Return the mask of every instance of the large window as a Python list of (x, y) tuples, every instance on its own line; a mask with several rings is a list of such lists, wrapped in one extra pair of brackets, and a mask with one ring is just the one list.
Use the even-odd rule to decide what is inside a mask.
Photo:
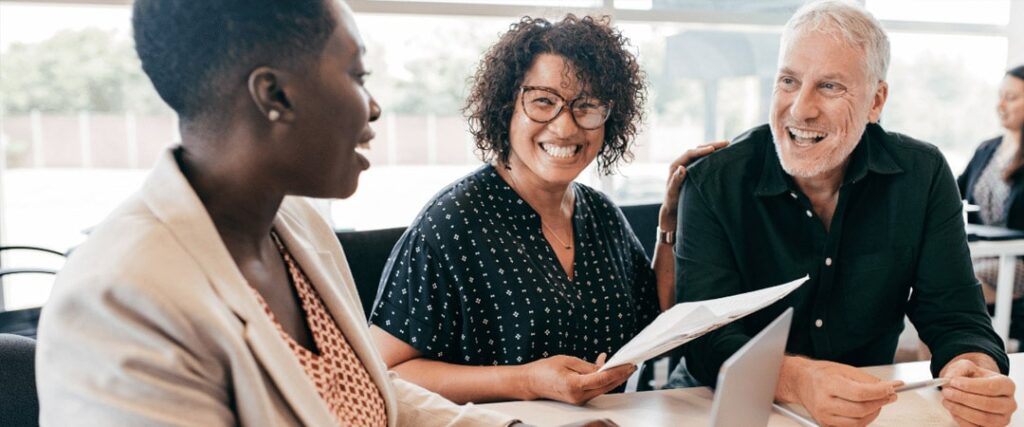
[(979, 142), (1002, 133), (996, 115), (997, 89), (1007, 67), (1006, 61), (1007, 43), (1004, 37), (989, 36), (894, 33), (891, 38), (894, 55), (889, 74), (890, 94), (882, 120), (886, 127), (938, 145), (942, 149), (955, 174), (962, 171)]
[(912, 21), (963, 24), (980, 24), (1007, 25), (1009, 21), (1011, 1), (1020, 0), (866, 0), (865, 5), (878, 19), (883, 20)]
[[(766, 121), (781, 24), (804, 0), (606, 0), (452, 1), (350, 0), (368, 48), (369, 87), (384, 108), (370, 154), (372, 168), (363, 174), (358, 192), (348, 200), (323, 204), (337, 228), (364, 229), (407, 225), (434, 192), (480, 165), (460, 111), (468, 82), (483, 51), (523, 13), (555, 18), (567, 12), (611, 14), (636, 51), (650, 81), (647, 121), (635, 147), (635, 160), (611, 178), (586, 171), (580, 180), (610, 194), (619, 204), (660, 201), (668, 162), (685, 150), (709, 140), (729, 138)], [(0, 3), (0, 244), (32, 244), (66, 250), (80, 243), (88, 230), (140, 184), (159, 152), (178, 139), (175, 116), (158, 99), (139, 69), (130, 41), (128, 0), (123, 5)], [(893, 46), (889, 101), (882, 119), (886, 127), (938, 144), (958, 172), (978, 142), (1000, 132), (994, 115), (995, 88), (1007, 66), (1008, 36), (1011, 0), (866, 0), (866, 4), (890, 29)], [(6, 308), (41, 304), (49, 291), (36, 280), (8, 281), (3, 285)], [(34, 261), (6, 257), (2, 266)]]
[[(0, 3), (0, 146), (4, 155), (0, 161), (0, 228), (0, 245), (32, 244), (64, 251), (83, 241), (86, 231), (136, 188), (158, 152), (178, 137), (173, 115), (163, 106), (140, 71), (130, 40), (128, 6), (73, 6)], [(51, 277), (27, 275), (4, 279), (5, 308), (37, 305), (45, 301)], [(52, 257), (7, 253), (1, 261), (6, 266), (53, 265)]]

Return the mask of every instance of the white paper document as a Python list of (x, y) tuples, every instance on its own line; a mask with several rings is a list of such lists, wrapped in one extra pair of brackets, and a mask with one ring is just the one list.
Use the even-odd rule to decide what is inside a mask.
[(772, 287), (727, 297), (703, 301), (680, 303), (660, 315), (649, 325), (611, 357), (599, 371), (626, 364), (638, 364), (688, 342), (780, 300), (804, 283), (810, 276), (805, 276), (793, 281)]

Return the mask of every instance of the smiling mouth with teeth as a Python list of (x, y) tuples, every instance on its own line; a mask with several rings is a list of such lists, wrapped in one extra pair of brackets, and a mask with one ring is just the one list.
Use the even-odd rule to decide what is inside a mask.
[(826, 138), (829, 134), (822, 132), (801, 130), (791, 127), (786, 127), (787, 130), (791, 139), (798, 145), (807, 145), (816, 144)]
[(560, 146), (551, 144), (539, 143), (540, 146), (549, 156), (557, 158), (569, 158), (580, 152), (584, 146), (580, 145)]

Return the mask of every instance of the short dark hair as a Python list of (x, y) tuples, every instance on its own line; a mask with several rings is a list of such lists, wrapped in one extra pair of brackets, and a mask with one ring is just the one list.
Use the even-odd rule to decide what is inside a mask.
[(194, 119), (219, 107), (233, 86), (245, 82), (252, 69), (262, 65), (294, 68), (312, 63), (320, 54), (337, 24), (327, 0), (135, 0), (132, 19), (136, 51), (141, 61), (142, 67), (162, 99), (184, 120)]
[[(1011, 183), (1024, 176), (1024, 150), (1018, 148), (1014, 158), (1005, 170), (1003, 176), (1004, 180)], [(1024, 63), (1008, 70), (1005, 74), (1005, 76), (1010, 76), (1024, 81)], [(1020, 130), (1024, 133), (1024, 127)]]
[(1019, 79), (1024, 80), (1024, 64), (1022, 64), (1010, 69), (1006, 73), (1006, 75), (1010, 75)]
[(595, 97), (614, 102), (610, 116), (606, 122), (604, 144), (597, 160), (599, 169), (606, 174), (612, 173), (618, 160), (632, 160), (631, 145), (643, 117), (643, 105), (646, 99), (646, 83), (635, 56), (627, 50), (628, 40), (610, 25), (610, 18), (606, 16), (598, 18), (587, 16), (580, 18), (570, 14), (560, 21), (553, 23), (541, 18), (524, 17), (512, 26), (485, 55), (478, 67), (463, 111), (468, 117), (470, 130), (482, 159), (486, 161), (496, 159), (507, 164), (510, 149), (509, 136), (510, 123), (515, 107), (514, 103), (525, 75), (538, 55), (548, 53), (560, 56), (568, 60), (578, 81)]

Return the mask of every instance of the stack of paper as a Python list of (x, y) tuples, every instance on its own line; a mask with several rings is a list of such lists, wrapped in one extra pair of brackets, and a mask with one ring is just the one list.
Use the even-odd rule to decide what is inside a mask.
[(737, 295), (704, 301), (681, 303), (664, 312), (610, 358), (600, 370), (604, 370), (624, 364), (638, 364), (650, 359), (767, 306), (783, 298), (804, 283), (809, 277), (805, 276), (799, 279), (781, 285)]

